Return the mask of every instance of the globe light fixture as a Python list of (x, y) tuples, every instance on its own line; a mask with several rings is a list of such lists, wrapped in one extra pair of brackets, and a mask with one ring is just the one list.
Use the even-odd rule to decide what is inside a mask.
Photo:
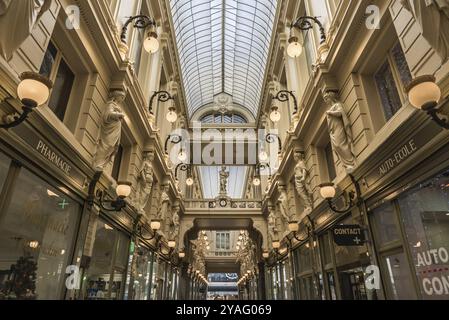
[(299, 38), (295, 36), (291, 36), (288, 41), (287, 53), (289, 57), (293, 58), (297, 58), (298, 57), (302, 54), (303, 50), (303, 45), (299, 42)]
[(122, 182), (118, 184), (116, 188), (116, 192), (118, 197), (124, 199), (128, 197), (131, 193), (131, 183), (127, 182)]
[(442, 128), (449, 129), (449, 125), (448, 120), (439, 116), (439, 111), (443, 105), (445, 105), (448, 101), (449, 97), (447, 97), (441, 102), (442, 95), (440, 87), (436, 83), (436, 78), (431, 75), (425, 75), (416, 78), (405, 88), (410, 104), (414, 107), (425, 112)]
[(279, 112), (279, 108), (276, 106), (272, 106), (270, 114), (270, 120), (274, 123), (276, 123), (280, 121), (281, 119), (281, 113)]
[(320, 185), (319, 185), (321, 197), (327, 200), (333, 199), (335, 197), (336, 193), (336, 189), (333, 183), (324, 183)]
[(269, 252), (265, 251), (262, 253), (262, 257), (265, 259), (268, 259), (269, 257)]
[(178, 257), (181, 259), (183, 259), (185, 256), (185, 252), (182, 252), (182, 251), (178, 253)]
[(261, 185), (261, 181), (260, 177), (255, 176), (253, 180), (253, 185), (256, 186), (256, 187)]
[(166, 116), (166, 120), (171, 123), (175, 123), (177, 121), (178, 117), (177, 112), (176, 114), (176, 109), (174, 107), (170, 107)]
[(18, 116), (13, 116), (11, 121), (4, 123), (0, 123), (0, 128), (7, 129), (12, 128), (17, 126), (27, 119), (28, 115), (36, 108), (45, 104), (48, 100), (50, 95), (50, 91), (53, 85), (51, 81), (42, 75), (32, 72), (25, 72), (20, 75), (19, 79), (21, 80), (17, 88), (17, 95), (23, 105), (22, 108), (22, 113)]
[(168, 243), (168, 247), (172, 249), (176, 247), (176, 241), (174, 240), (169, 240)]
[(288, 228), (290, 232), (295, 232), (299, 231), (299, 226), (298, 221), (290, 221), (288, 224)]
[(160, 44), (158, 40), (158, 36), (156, 32), (152, 31), (149, 31), (146, 38), (143, 43), (144, 49), (145, 51), (151, 54), (153, 54), (157, 52), (159, 50)]
[(155, 232), (159, 230), (160, 230), (161, 226), (161, 221), (156, 219), (152, 220), (151, 220), (150, 224), (150, 228)]
[(278, 240), (273, 240), (272, 243), (272, 247), (275, 249), (279, 249), (281, 244), (280, 245), (280, 241)]
[(193, 178), (190, 177), (186, 179), (186, 184), (187, 186), (191, 186), (195, 183), (194, 182)]
[(181, 149), (180, 152), (179, 152), (177, 157), (179, 161), (183, 162), (187, 160), (187, 154), (185, 150), (183, 149)]
[(261, 162), (265, 162), (267, 161), (269, 157), (266, 151), (262, 150), (259, 153), (259, 161)]

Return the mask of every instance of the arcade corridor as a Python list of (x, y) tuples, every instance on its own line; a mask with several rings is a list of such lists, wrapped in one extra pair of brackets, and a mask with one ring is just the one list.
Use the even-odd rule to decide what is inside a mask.
[(101, 300), (192, 301), (429, 300), (449, 300), (449, 0), (0, 0), (0, 300), (82, 300), (87, 303)]

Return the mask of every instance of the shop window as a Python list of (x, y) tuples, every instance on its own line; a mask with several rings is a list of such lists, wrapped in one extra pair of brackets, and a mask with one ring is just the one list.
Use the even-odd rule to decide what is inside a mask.
[(383, 246), (389, 243), (400, 240), (400, 231), (399, 231), (396, 219), (396, 213), (394, 207), (392, 203), (387, 203), (375, 209), (371, 217), (373, 223), (376, 242), (379, 247)]
[(97, 223), (94, 246), (90, 265), (86, 273), (86, 279), (84, 282), (84, 291), (85, 299), (96, 300), (102, 300), (107, 299), (116, 300), (120, 300), (122, 296), (122, 292), (124, 288), (124, 280), (129, 249), (129, 238), (114, 227), (101, 220)]
[(332, 146), (330, 142), (329, 142), (324, 149), (324, 153), (326, 162), (326, 166), (328, 175), (329, 181), (333, 181), (336, 177), (337, 176), (336, 171), (334, 157)]
[(324, 234), (320, 236), (320, 242), (323, 258), (324, 265), (326, 265), (332, 263), (331, 254), (331, 249), (329, 239), (330, 241), (329, 235), (328, 233), (324, 233)]
[(66, 267), (70, 262), (74, 242), (80, 216), (81, 207), (78, 203), (45, 182), (26, 169), (15, 167), (15, 169), (20, 171), (9, 192), (6, 196), (6, 207), (0, 214), (0, 299), (40, 299), (46, 300), (60, 299), (64, 293), (65, 273)]
[(395, 113), (401, 108), (406, 99), (401, 89), (410, 82), (412, 78), (406, 59), (399, 42), (398, 41), (388, 53), (386, 58), (379, 69), (374, 75), (374, 78), (385, 117), (387, 121), (392, 118)]
[(121, 145), (118, 146), (117, 152), (114, 158), (111, 174), (111, 177), (115, 179), (117, 182), (119, 179), (121, 166), (123, 158), (124, 150), (123, 146)]
[(340, 283), (342, 300), (367, 300), (368, 298), (365, 286), (365, 281), (363, 268), (354, 268), (354, 269), (339, 271), (340, 279)]
[(329, 299), (332, 300), (337, 300), (336, 290), (335, 277), (333, 272), (327, 272), (327, 284), (329, 292)]
[(402, 221), (406, 237), (406, 244), (409, 248), (413, 261), (419, 285), (423, 299), (449, 299), (449, 170), (427, 181), (420, 184), (413, 189), (398, 198)]
[(40, 73), (53, 81), (53, 86), (48, 103), (49, 107), (61, 121), (64, 121), (70, 97), (75, 79), (75, 75), (63, 57), (61, 53), (57, 48), (51, 40), (46, 51), (43, 62), (41, 66)]
[[(149, 300), (151, 282), (153, 267), (153, 252), (145, 247), (141, 246), (134, 247), (134, 243), (131, 247), (134, 250), (130, 250), (128, 266), (127, 284), (125, 294), (125, 300)], [(131, 275), (133, 259), (135, 259), (135, 273)], [(130, 292), (133, 292), (131, 297)]]
[(10, 165), (10, 160), (7, 156), (0, 152), (0, 193), (3, 188), (3, 186), (7, 177)]
[(388, 274), (385, 280), (388, 284), (390, 294), (393, 299), (399, 300), (403, 300), (416, 299), (416, 295), (411, 275), (410, 268), (408, 261), (405, 254), (402, 252), (382, 256), (383, 263)]

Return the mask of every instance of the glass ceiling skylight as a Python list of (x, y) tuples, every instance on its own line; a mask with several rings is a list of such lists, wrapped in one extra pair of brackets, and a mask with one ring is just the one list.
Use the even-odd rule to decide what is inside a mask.
[(215, 95), (225, 92), (233, 96), (233, 101), (245, 107), (256, 116), (260, 99), (275, 15), (277, 0), (170, 0), (181, 67), (189, 114), (191, 115), (201, 107), (212, 102)]

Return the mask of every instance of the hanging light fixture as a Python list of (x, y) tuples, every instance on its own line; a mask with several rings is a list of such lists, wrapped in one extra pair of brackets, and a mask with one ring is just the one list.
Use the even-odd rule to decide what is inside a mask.
[(280, 121), (281, 119), (281, 113), (279, 112), (279, 108), (277, 106), (273, 105), (271, 108), (270, 116), (270, 120), (274, 123), (276, 123)]
[(158, 36), (156, 32), (155, 31), (155, 27), (152, 27), (152, 30), (149, 31), (145, 40), (144, 41), (143, 45), (146, 52), (152, 54), (156, 53), (159, 49), (160, 48), (160, 44), (158, 40)]
[(139, 29), (145, 29), (150, 28), (150, 29), (143, 43), (144, 50), (149, 53), (153, 54), (159, 50), (160, 45), (156, 31), (156, 23), (153, 19), (148, 16), (144, 15), (136, 15), (138, 16), (133, 16), (128, 19), (123, 26), (122, 31), (120, 36), (122, 43), (127, 44), (127, 33), (129, 25), (134, 22), (133, 27)]
[(172, 106), (168, 110), (168, 112), (166, 116), (166, 120), (171, 123), (175, 123), (177, 121), (178, 117), (177, 113), (176, 112), (176, 108)]

